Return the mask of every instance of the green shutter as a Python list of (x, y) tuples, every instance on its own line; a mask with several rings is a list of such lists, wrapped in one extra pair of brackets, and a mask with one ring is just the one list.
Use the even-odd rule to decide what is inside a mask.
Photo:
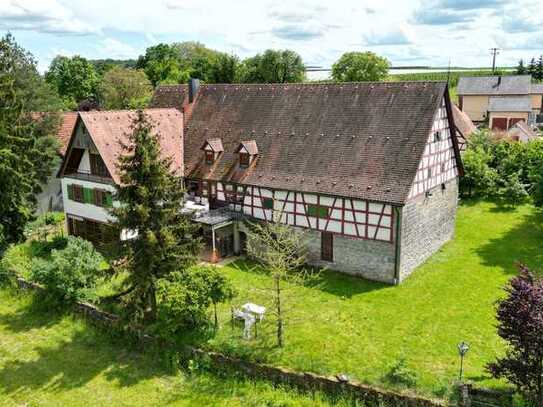
[(103, 196), (104, 200), (104, 206), (108, 207), (112, 207), (112, 193), (110, 192), (105, 192)]
[(89, 188), (83, 188), (83, 202), (86, 203), (94, 204), (94, 196), (93, 189)]
[(328, 208), (326, 207), (319, 207), (318, 210), (319, 210), (318, 215), (319, 217), (324, 219), (328, 218)]
[(329, 212), (327, 207), (320, 207), (316, 205), (310, 204), (308, 205), (307, 206), (307, 212), (308, 216), (309, 216), (327, 219), (329, 215)]
[(74, 200), (73, 184), (68, 184), (67, 187), (68, 199), (73, 200)]
[(263, 202), (262, 202), (264, 210), (265, 209), (273, 209), (273, 199), (269, 198), (263, 198)]

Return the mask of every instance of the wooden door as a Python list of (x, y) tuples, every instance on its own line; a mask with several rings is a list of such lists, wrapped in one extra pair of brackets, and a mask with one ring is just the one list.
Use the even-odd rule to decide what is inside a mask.
[(321, 239), (321, 259), (325, 261), (328, 261), (332, 262), (333, 260), (333, 234), (329, 232), (322, 232)]

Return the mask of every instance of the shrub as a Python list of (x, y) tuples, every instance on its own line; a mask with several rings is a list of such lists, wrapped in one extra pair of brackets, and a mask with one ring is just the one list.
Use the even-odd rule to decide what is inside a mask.
[(158, 313), (157, 324), (158, 328), (162, 333), (171, 334), (176, 334), (184, 330), (192, 330), (209, 326), (208, 311), (209, 307), (213, 304), (215, 326), (218, 325), (216, 309), (216, 304), (233, 298), (235, 292), (229, 280), (220, 271), (217, 267), (209, 266), (196, 266), (184, 272), (174, 272), (170, 278), (159, 280), (157, 284)]
[(174, 272), (169, 279), (160, 279), (157, 283), (157, 295), (158, 305), (157, 328), (162, 334), (173, 335), (177, 334), (184, 330), (192, 330), (207, 325), (207, 310), (211, 303), (211, 299), (208, 292), (208, 288), (201, 279), (192, 279), (187, 282), (186, 273)]
[(80, 300), (90, 300), (95, 298), (94, 290), (96, 286), (96, 282), (100, 275), (100, 266), (103, 258), (94, 248), (90, 242), (82, 239), (69, 236), (65, 248), (60, 250), (54, 248), (51, 252), (51, 259), (36, 258), (31, 261), (31, 279), (45, 287), (47, 296), (61, 303), (73, 302)]
[(416, 373), (407, 366), (406, 361), (404, 357), (400, 357), (396, 362), (391, 365), (388, 372), (384, 378), (390, 383), (398, 385), (402, 385), (408, 387), (415, 387), (418, 381), (418, 377)]

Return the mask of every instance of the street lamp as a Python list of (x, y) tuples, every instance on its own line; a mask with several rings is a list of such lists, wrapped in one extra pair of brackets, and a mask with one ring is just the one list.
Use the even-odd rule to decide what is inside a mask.
[(460, 357), (460, 364), (459, 381), (462, 381), (463, 371), (463, 361), (465, 356), (469, 349), (469, 345), (465, 342), (463, 341), (459, 344), (458, 345), (458, 349)]

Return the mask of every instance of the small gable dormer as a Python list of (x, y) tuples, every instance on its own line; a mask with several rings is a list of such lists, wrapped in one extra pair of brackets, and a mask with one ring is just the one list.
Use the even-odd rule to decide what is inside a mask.
[(204, 151), (205, 163), (211, 166), (215, 162), (218, 157), (224, 150), (221, 139), (210, 139), (206, 140), (201, 149)]
[(235, 151), (239, 156), (239, 168), (247, 168), (251, 164), (258, 154), (258, 148), (255, 140), (250, 140), (246, 141), (242, 141), (239, 145)]

